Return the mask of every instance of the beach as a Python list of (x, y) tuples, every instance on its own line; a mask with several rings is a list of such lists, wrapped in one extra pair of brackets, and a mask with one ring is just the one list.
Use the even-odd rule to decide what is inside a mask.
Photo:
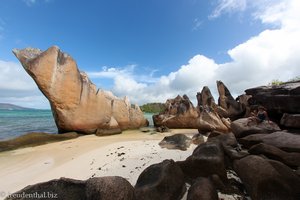
[(65, 141), (52, 143), (44, 145), (14, 150), (0, 153), (0, 197), (2, 199), (9, 194), (17, 191), (29, 185), (63, 177), (84, 180), (92, 177), (111, 176), (121, 176), (127, 179), (134, 186), (139, 175), (144, 169), (152, 164), (161, 162), (166, 159), (180, 160), (184, 160), (191, 155), (196, 145), (193, 144), (185, 151), (162, 148), (157, 144), (165, 137), (177, 133), (182, 133), (191, 136), (198, 132), (196, 129), (175, 129), (167, 133), (155, 133), (157, 134), (144, 133), (139, 130), (132, 130), (124, 131), (122, 134), (102, 137), (98, 137), (94, 135), (89, 135)]

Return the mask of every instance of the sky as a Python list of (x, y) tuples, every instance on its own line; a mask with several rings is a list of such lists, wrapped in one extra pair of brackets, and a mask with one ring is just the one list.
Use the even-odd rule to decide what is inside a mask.
[(44, 50), (54, 45), (59, 46), (62, 51), (67, 53), (75, 59), (80, 70), (86, 72), (94, 84), (99, 88), (112, 91), (115, 95), (121, 97), (128, 96), (131, 102), (140, 105), (151, 102), (163, 102), (178, 95), (187, 94), (195, 104), (196, 93), (201, 91), (204, 86), (208, 86), (217, 99), (216, 80), (222, 80), (234, 96), (243, 94), (245, 89), (268, 84), (273, 80), (287, 81), (300, 75), (300, 0), (294, 0), (147, 0), (4, 0), (0, 0), (0, 103), (11, 103), (26, 107), (39, 108), (50, 108), (49, 103), (12, 53), (13, 48), (35, 47)]

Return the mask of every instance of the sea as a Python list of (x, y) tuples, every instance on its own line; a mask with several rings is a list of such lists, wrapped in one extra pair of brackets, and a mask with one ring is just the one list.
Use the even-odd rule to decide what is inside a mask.
[[(30, 110), (0, 110), (0, 141), (11, 139), (22, 135), (26, 133), (33, 132), (43, 132), (57, 134), (57, 128), (55, 124), (51, 110), (28, 109)], [(153, 122), (152, 117), (153, 113), (144, 113), (145, 118), (147, 118), (149, 122), (150, 126), (153, 126)]]

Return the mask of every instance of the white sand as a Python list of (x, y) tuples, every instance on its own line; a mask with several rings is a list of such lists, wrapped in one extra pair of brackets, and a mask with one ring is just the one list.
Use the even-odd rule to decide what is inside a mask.
[(134, 186), (139, 175), (144, 169), (152, 164), (161, 162), (166, 159), (181, 160), (185, 160), (192, 152), (196, 146), (192, 144), (187, 151), (162, 149), (158, 144), (161, 139), (165, 136), (177, 133), (184, 133), (190, 135), (197, 133), (197, 130), (184, 130), (178, 129), (168, 133), (160, 133), (151, 135), (137, 130), (133, 131), (126, 131), (119, 135), (100, 137), (90, 135), (66, 141), (39, 146), (0, 153), (0, 200), (9, 194), (17, 191), (28, 185), (51, 180), (63, 177), (85, 180), (92, 177), (109, 176), (121, 176), (125, 178)]

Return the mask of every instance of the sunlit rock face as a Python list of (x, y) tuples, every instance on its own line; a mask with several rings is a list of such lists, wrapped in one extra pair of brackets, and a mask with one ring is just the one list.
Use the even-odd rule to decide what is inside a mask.
[(62, 52), (56, 45), (44, 51), (33, 48), (28, 48), (20, 50), (14, 48), (13, 52), (22, 64), (24, 68), (33, 79), (41, 91), (46, 97), (50, 103), (56, 124), (60, 133), (75, 131), (82, 133), (89, 134), (94, 133), (98, 135), (102, 135), (119, 133), (123, 130), (137, 128), (147, 125), (147, 121), (144, 117), (138, 105), (131, 106), (127, 98), (121, 99), (114, 96), (111, 92), (98, 89), (89, 79), (86, 73), (80, 72), (74, 59), (67, 54)]

